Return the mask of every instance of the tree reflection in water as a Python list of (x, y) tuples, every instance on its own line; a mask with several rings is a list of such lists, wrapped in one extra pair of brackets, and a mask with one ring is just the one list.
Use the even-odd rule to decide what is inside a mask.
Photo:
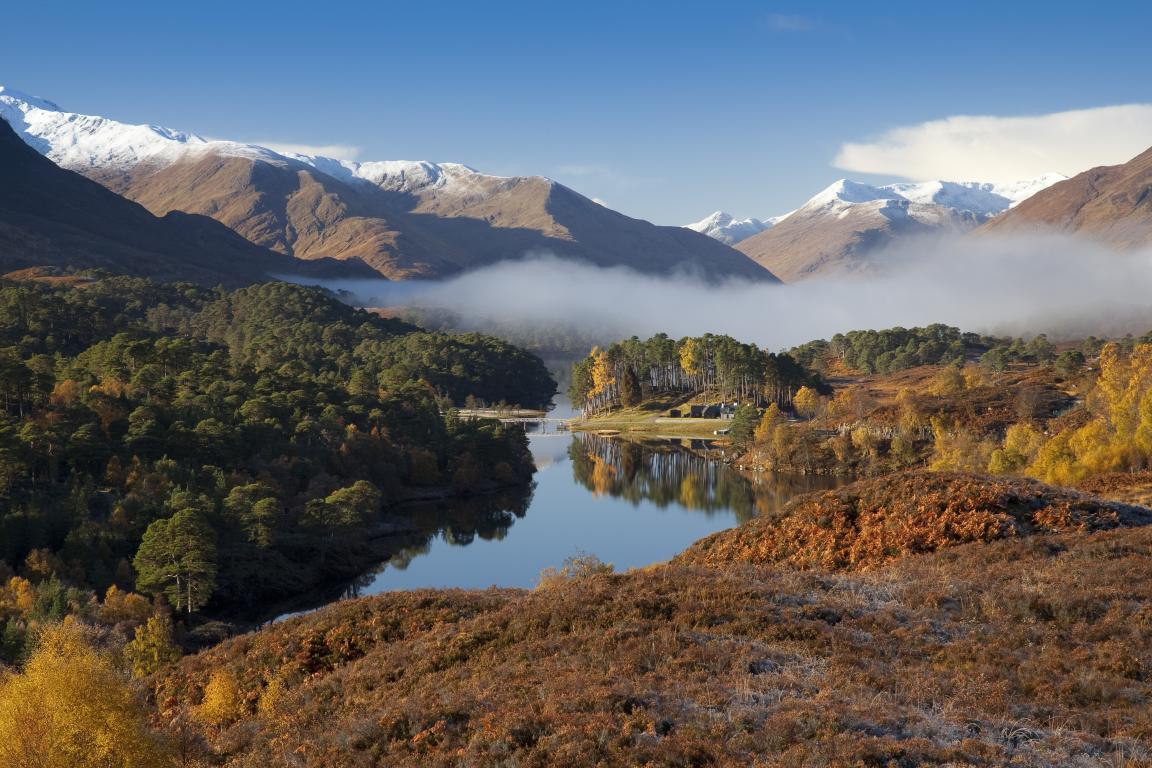
[(636, 506), (645, 500), (663, 508), (675, 504), (707, 514), (732, 511), (741, 523), (759, 514), (770, 514), (794, 496), (805, 492), (837, 487), (842, 481), (826, 476), (761, 473), (751, 480), (717, 459), (706, 457), (696, 451), (708, 449), (708, 441), (696, 440), (650, 439), (641, 442), (577, 432), (569, 449), (574, 479), (595, 495), (626, 499)]
[(363, 574), (348, 585), (344, 597), (358, 597), (363, 589), (371, 585), (382, 572), (389, 568), (403, 570), (416, 558), (429, 552), (433, 542), (438, 537), (453, 546), (467, 546), (478, 538), (487, 541), (503, 540), (516, 519), (524, 517), (531, 503), (534, 484), (469, 498), (419, 503), (407, 505), (397, 512), (395, 519), (399, 525), (410, 529), (401, 534), (390, 535), (374, 543), (383, 562), (378, 567)]

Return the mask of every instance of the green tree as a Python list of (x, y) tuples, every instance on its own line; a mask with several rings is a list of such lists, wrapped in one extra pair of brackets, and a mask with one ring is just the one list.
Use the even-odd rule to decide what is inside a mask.
[(335, 490), (323, 502), (333, 512), (329, 520), (338, 527), (352, 527), (366, 523), (379, 511), (382, 499), (379, 489), (369, 482), (360, 480), (349, 486)]
[(641, 385), (634, 369), (630, 366), (625, 368), (621, 378), (620, 393), (621, 405), (625, 407), (633, 407), (640, 404), (642, 397)]
[(151, 594), (163, 594), (178, 609), (190, 613), (204, 606), (215, 590), (217, 570), (215, 532), (194, 510), (182, 509), (169, 518), (155, 521), (146, 530), (134, 560), (134, 565), (138, 575), (138, 587)]
[(1055, 362), (1055, 366), (1058, 372), (1065, 376), (1072, 376), (1080, 372), (1085, 364), (1086, 360), (1084, 354), (1078, 350), (1066, 350), (1057, 357)]
[(734, 445), (739, 448), (744, 448), (751, 444), (755, 433), (760, 421), (760, 415), (758, 409), (749, 403), (737, 407), (732, 419), (729, 433)]

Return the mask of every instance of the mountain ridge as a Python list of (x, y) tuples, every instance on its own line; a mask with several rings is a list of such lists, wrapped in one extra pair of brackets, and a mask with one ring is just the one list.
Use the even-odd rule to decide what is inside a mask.
[(548, 252), (602, 266), (628, 266), (645, 273), (664, 274), (686, 270), (714, 278), (740, 277), (774, 282), (775, 276), (742, 254), (711, 238), (676, 227), (661, 227), (611, 210), (544, 176), (502, 177), (479, 173), (462, 164), (419, 161), (357, 162), (310, 155), (284, 154), (256, 145), (205, 139), (195, 134), (148, 125), (127, 125), (107, 118), (67, 113), (48, 100), (22, 101), (20, 93), (0, 87), (0, 115), (12, 123), (25, 142), (63, 167), (76, 170), (160, 215), (176, 210), (212, 217), (252, 242), (300, 259), (359, 259), (391, 279), (438, 278), (534, 252)]
[(37, 267), (56, 267), (68, 269), (100, 269), (163, 280), (184, 280), (209, 285), (237, 286), (286, 274), (343, 277), (365, 277), (366, 273), (357, 262), (334, 263), (329, 260), (304, 263), (252, 244), (210, 218), (179, 212), (157, 217), (139, 205), (74, 172), (59, 167), (24, 143), (5, 121), (0, 121), (0, 166), (5, 169), (0, 181), (0, 269), (7, 272)]
[(841, 179), (825, 188), (775, 225), (736, 243), (735, 247), (788, 283), (813, 277), (873, 270), (877, 264), (871, 257), (893, 242), (911, 237), (966, 232), (1003, 213), (1042, 189), (1064, 178), (1059, 174), (1046, 174), (1034, 179), (1004, 184), (980, 182), (908, 182), (877, 186)]
[(852, 204), (882, 200), (904, 200), (924, 204), (935, 204), (988, 217), (1003, 213), (1039, 191), (1068, 177), (1058, 173), (1049, 173), (1035, 178), (1011, 183), (931, 181), (923, 182), (900, 182), (877, 186), (842, 178), (834, 182), (793, 211), (771, 217), (738, 219), (725, 211), (717, 211), (701, 220), (684, 226), (689, 229), (707, 234), (730, 245), (735, 245), (776, 225), (798, 211), (836, 201)]

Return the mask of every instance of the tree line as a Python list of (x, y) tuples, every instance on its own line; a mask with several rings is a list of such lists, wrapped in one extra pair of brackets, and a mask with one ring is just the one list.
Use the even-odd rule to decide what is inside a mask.
[(723, 335), (708, 334), (675, 340), (662, 333), (645, 340), (633, 337), (602, 349), (597, 348), (573, 366), (569, 396), (573, 406), (594, 413), (618, 407), (630, 407), (653, 395), (702, 393), (706, 398), (777, 403), (789, 408), (793, 397), (803, 386), (823, 387), (818, 375), (807, 370), (788, 354), (770, 352)]

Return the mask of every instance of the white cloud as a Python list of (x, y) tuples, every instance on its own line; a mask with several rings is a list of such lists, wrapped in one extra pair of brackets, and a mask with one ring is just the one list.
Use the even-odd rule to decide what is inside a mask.
[(254, 141), (250, 143), (267, 148), (282, 154), (295, 154), (317, 156), (349, 161), (356, 160), (360, 152), (360, 148), (355, 146), (337, 144), (329, 145), (315, 145), (266, 141)]
[(1009, 181), (1031, 178), (1052, 171), (1073, 175), (1095, 166), (1121, 164), (1152, 146), (1152, 104), (1127, 104), (1024, 117), (956, 116), (889, 130), (874, 141), (843, 144), (833, 164), (849, 171), (899, 176), (915, 180), (947, 179), (952, 180)]
[[(494, 321), (533, 330), (575, 328), (602, 341), (666, 332), (674, 338), (708, 332), (726, 334), (776, 350), (848, 330), (947, 323), (971, 331), (1017, 335), (1045, 332), (1060, 340), (1145, 332), (1152, 324), (1147, 298), (1152, 282), (1152, 250), (1122, 253), (1082, 238), (1058, 235), (1010, 237), (987, 236), (916, 239), (874, 257), (876, 270), (780, 285), (735, 279), (719, 284), (707, 284), (690, 275), (652, 276), (621, 267), (602, 268), (543, 255), (494, 264), (445, 281), (326, 281), (330, 288), (349, 291), (368, 306), (444, 307), (462, 319), (465, 326), (482, 328)], [(581, 290), (555, 290), (555, 286), (580, 286)]]

